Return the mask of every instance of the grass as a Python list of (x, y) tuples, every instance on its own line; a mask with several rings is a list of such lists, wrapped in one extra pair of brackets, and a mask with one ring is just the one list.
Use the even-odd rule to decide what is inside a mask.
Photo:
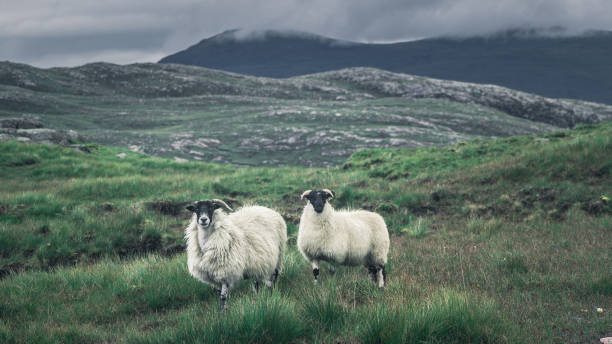
[[(611, 155), (612, 124), (605, 123), (552, 134), (547, 142), (528, 136), (473, 141), (446, 147), (360, 151), (337, 168), (247, 168), (201, 163), (179, 163), (128, 152), (125, 159), (117, 158), (118, 149), (92, 145), (92, 154), (58, 147), (10, 142), (0, 143), (0, 279), (0, 341), (9, 343), (72, 342), (362, 342), (454, 343), (591, 342), (612, 334), (612, 301), (610, 283), (612, 208), (604, 196), (612, 194)], [(230, 297), (228, 315), (219, 316), (215, 290), (193, 279), (187, 272), (182, 237), (190, 215), (183, 209), (185, 202), (212, 197), (228, 200), (233, 206), (254, 203), (277, 208), (288, 222), (289, 245), (284, 270), (275, 289), (254, 294), (248, 281), (242, 282)], [(310, 268), (295, 247), (297, 225), (303, 204), (298, 195), (314, 187), (327, 187), (337, 192), (333, 206), (372, 209), (384, 215), (392, 236), (388, 267), (388, 285), (381, 291), (369, 280), (365, 268), (340, 267), (334, 275), (323, 265), (319, 286), (313, 286)]]
[(374, 307), (366, 317), (368, 321), (364, 327), (361, 340), (365, 343), (422, 343), (429, 342), (452, 343), (493, 343), (506, 341), (509, 339), (502, 335), (506, 329), (502, 319), (495, 313), (493, 304), (475, 300), (471, 297), (451, 291), (443, 290), (423, 300), (421, 304), (401, 305), (383, 305)]

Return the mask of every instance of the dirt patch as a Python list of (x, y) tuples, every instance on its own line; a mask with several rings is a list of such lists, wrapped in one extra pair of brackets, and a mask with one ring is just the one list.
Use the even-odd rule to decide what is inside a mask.
[(186, 248), (186, 245), (182, 244), (172, 244), (166, 246), (161, 250), (161, 254), (165, 256), (171, 256), (184, 252)]
[(601, 215), (605, 213), (609, 213), (612, 208), (607, 204), (604, 202), (600, 200), (594, 200), (587, 202), (583, 203), (581, 208), (583, 210), (591, 215)]
[(156, 212), (163, 215), (175, 216), (175, 217), (186, 211), (185, 208), (190, 202), (186, 201), (155, 201), (153, 202), (146, 203), (147, 208)]
[(106, 211), (107, 212), (111, 212), (115, 210), (115, 208), (112, 204), (108, 203), (104, 203), (103, 205), (102, 203), (102, 210)]
[(15, 166), (15, 167), (32, 165), (36, 164), (38, 161), (34, 158), (29, 157), (25, 158), (20, 159), (22, 160), (15, 161), (11, 163), (11, 166)]
[(531, 207), (537, 201), (545, 203), (549, 203), (554, 202), (557, 196), (555, 190), (551, 188), (525, 188), (518, 191), (517, 195), (524, 207)]
[(38, 232), (43, 235), (46, 235), (50, 233), (50, 229), (48, 225), (44, 225), (39, 228)]
[(19, 271), (23, 270), (24, 266), (24, 264), (20, 262), (13, 262), (4, 265), (0, 267), (0, 279), (2, 279), (13, 273), (19, 272)]

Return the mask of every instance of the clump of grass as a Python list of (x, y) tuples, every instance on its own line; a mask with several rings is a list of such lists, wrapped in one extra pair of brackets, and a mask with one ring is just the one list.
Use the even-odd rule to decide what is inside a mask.
[(508, 331), (505, 322), (496, 314), (492, 303), (473, 299), (467, 295), (448, 290), (444, 290), (434, 294), (423, 303), (404, 306), (388, 305), (384, 304), (375, 307), (368, 312), (366, 323), (362, 331), (360, 339), (365, 343), (480, 343), (497, 343), (505, 341)]
[(476, 216), (471, 216), (466, 223), (466, 227), (465, 228), (466, 232), (487, 237), (499, 231), (502, 225), (500, 221), (495, 218), (491, 218), (487, 219), (482, 217)]
[(343, 186), (340, 190), (336, 191), (338, 196), (334, 199), (334, 206), (338, 208), (352, 207), (362, 199), (365, 197), (365, 192), (361, 191), (356, 188), (349, 186)]
[(171, 342), (192, 343), (284, 343), (293, 342), (307, 335), (303, 321), (299, 318), (295, 304), (286, 300), (277, 292), (269, 293), (263, 292), (255, 296), (232, 300), (228, 312), (224, 315), (213, 309), (207, 309), (206, 314), (196, 313), (185, 315), (190, 317), (181, 320), (176, 328), (169, 329), (158, 336), (151, 336), (147, 341), (153, 343)]
[(319, 288), (313, 288), (306, 292), (302, 307), (306, 318), (310, 320), (310, 322), (328, 331), (339, 327), (345, 322), (347, 315), (345, 307), (339, 300), (339, 298), (336, 292), (336, 285), (331, 283), (326, 290)]
[(391, 213), (397, 212), (398, 208), (398, 206), (392, 203), (387, 202), (383, 202), (377, 206), (375, 210), (376, 211), (378, 212)]
[(419, 217), (413, 221), (400, 231), (403, 233), (407, 233), (410, 237), (419, 238), (424, 236), (428, 234), (431, 222), (428, 218)]
[(516, 253), (512, 253), (504, 255), (500, 258), (497, 264), (498, 268), (500, 271), (512, 274), (513, 273), (526, 273), (530, 270), (528, 266), (523, 255)]
[(592, 284), (592, 290), (597, 293), (608, 296), (612, 296), (612, 277), (608, 276), (603, 277), (595, 280)]
[(403, 193), (396, 199), (395, 204), (401, 209), (407, 209), (411, 211), (418, 211), (427, 205), (430, 196), (423, 193)]

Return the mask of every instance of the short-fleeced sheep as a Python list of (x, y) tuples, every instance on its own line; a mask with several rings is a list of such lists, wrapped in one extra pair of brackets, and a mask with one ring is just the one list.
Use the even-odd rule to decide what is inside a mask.
[(318, 280), (320, 261), (326, 261), (331, 264), (345, 265), (354, 266), (363, 265), (367, 268), (373, 281), (377, 283), (378, 287), (383, 287), (386, 279), (385, 267), (390, 243), (388, 231), (383, 218), (379, 214), (362, 210), (351, 211), (343, 210), (336, 211), (327, 200), (334, 197), (334, 193), (326, 188), (322, 190), (306, 190), (300, 198), (308, 200), (300, 220), (297, 244), (299, 250), (312, 266), (315, 284)]
[(258, 206), (247, 206), (228, 214), (221, 207), (231, 212), (231, 208), (221, 200), (214, 199), (209, 201), (199, 201), (186, 208), (193, 213), (192, 221), (185, 230), (187, 245), (187, 260), (189, 272), (197, 279), (214, 287), (219, 291), (221, 311), (226, 311), (226, 301), (230, 292), (241, 279), (254, 278), (257, 287), (260, 281), (272, 288), (282, 267), (282, 258), (286, 245), (287, 236), (286, 231), (286, 225), (281, 215), (269, 208)]

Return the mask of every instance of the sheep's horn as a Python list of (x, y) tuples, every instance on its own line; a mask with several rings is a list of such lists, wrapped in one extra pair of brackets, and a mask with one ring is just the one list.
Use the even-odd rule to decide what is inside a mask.
[(303, 192), (301, 196), (302, 201), (303, 200), (305, 196), (306, 196), (310, 194), (312, 190), (307, 190)]
[(329, 194), (331, 198), (335, 197), (335, 193), (332, 191), (328, 189), (323, 189), (321, 190)]
[(223, 201), (219, 199), (212, 199), (211, 202), (218, 204), (222, 206), (228, 210), (229, 211), (233, 211), (232, 208)]

